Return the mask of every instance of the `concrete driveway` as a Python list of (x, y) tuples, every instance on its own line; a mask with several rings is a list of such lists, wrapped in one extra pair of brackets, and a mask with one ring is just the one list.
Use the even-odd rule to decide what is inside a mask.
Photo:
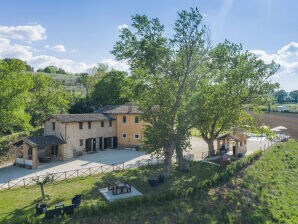
[(119, 150), (115, 149), (107, 149), (109, 150), (102, 151), (92, 154), (87, 154), (80, 156), (80, 157), (65, 161), (53, 161), (49, 163), (43, 163), (36, 169), (27, 169), (13, 166), (12, 164), (8, 166), (0, 168), (0, 182), (25, 178), (37, 176), (42, 175), (49, 173), (54, 173), (86, 168), (94, 167), (104, 165), (108, 165), (117, 164), (125, 162), (126, 167), (127, 166), (136, 164), (139, 160), (149, 159), (151, 157), (143, 152), (127, 149), (123, 149)]
[[(2, 182), (14, 180), (42, 175), (49, 173), (54, 173), (68, 171), (85, 168), (89, 168), (98, 166), (105, 165), (117, 164), (125, 162), (125, 168), (136, 166), (139, 160), (146, 160), (150, 158), (150, 155), (144, 153), (144, 152), (127, 149), (123, 149), (119, 150), (115, 149), (110, 149), (105, 151), (101, 151), (93, 154), (86, 154), (77, 158), (72, 159), (67, 161), (55, 161), (48, 163), (44, 163), (39, 166), (38, 169), (26, 169), (10, 165), (2, 168), (0, 168), (0, 182)], [(192, 137), (191, 140), (192, 147), (185, 152), (185, 154), (189, 153), (194, 155), (194, 160), (202, 160), (202, 152), (208, 152), (208, 145), (200, 138)], [(263, 138), (249, 138), (247, 144), (247, 155), (261, 148), (268, 145), (268, 141)]]

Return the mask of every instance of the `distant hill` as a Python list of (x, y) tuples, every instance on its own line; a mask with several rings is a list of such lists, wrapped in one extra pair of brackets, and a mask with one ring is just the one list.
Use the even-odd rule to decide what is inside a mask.
[(43, 73), (44, 75), (52, 77), (55, 81), (61, 81), (61, 82), (67, 89), (73, 93), (84, 95), (85, 95), (85, 89), (81, 83), (80, 84), (78, 80), (80, 76), (81, 75), (75, 74), (56, 74), (50, 73), (40, 72), (38, 73)]

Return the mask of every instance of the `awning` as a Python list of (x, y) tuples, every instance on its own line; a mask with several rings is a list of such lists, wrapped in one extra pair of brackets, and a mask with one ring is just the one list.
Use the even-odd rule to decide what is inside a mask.
[(51, 146), (65, 144), (65, 141), (53, 135), (49, 135), (49, 136), (29, 137), (24, 138), (19, 141), (14, 143), (13, 145), (15, 146), (19, 146), (23, 144), (23, 142), (24, 142), (29, 145), (33, 147), (40, 147)]

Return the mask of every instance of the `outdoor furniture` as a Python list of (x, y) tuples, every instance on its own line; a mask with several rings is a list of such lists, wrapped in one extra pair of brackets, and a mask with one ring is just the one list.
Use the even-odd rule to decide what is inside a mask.
[(76, 207), (78, 207), (81, 203), (81, 195), (75, 195), (72, 199), (72, 204)]
[(63, 208), (64, 207), (64, 203), (58, 203), (53, 206), (56, 208)]
[(131, 186), (130, 184), (126, 182), (122, 182), (116, 181), (117, 182), (107, 181), (108, 187), (108, 191), (112, 191), (112, 194), (115, 195), (120, 194), (127, 193), (131, 192)]
[(151, 187), (155, 187), (159, 185), (159, 179), (155, 177), (152, 177), (148, 178), (148, 181)]
[(39, 215), (45, 213), (47, 209), (47, 205), (46, 204), (38, 203), (37, 203), (35, 207), (36, 207), (36, 215)]
[(63, 214), (69, 215), (74, 214), (74, 210), (76, 206), (76, 205), (73, 204), (68, 206), (63, 207)]
[(115, 187), (115, 184), (113, 182), (107, 181), (108, 189), (108, 191), (112, 191)]
[(160, 183), (164, 183), (165, 182), (165, 178), (163, 174), (160, 174), (158, 177), (154, 176), (149, 177), (148, 180), (149, 183), (151, 187), (155, 187), (159, 185)]
[(54, 208), (56, 209), (47, 210), (45, 213), (45, 219), (51, 219), (55, 217), (61, 216), (62, 214), (62, 208)]
[(115, 187), (113, 188), (112, 193), (114, 195), (120, 194), (127, 193), (131, 192), (131, 185), (126, 182), (122, 183), (123, 182), (118, 182), (114, 183)]

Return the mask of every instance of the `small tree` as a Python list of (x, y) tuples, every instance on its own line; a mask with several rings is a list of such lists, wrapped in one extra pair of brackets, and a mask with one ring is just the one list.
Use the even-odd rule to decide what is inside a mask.
[(46, 183), (50, 183), (54, 181), (54, 177), (53, 175), (48, 173), (49, 174), (47, 174), (43, 177), (39, 177), (33, 178), (33, 180), (36, 184), (40, 186), (42, 197), (43, 200), (45, 200), (45, 197), (44, 186)]

